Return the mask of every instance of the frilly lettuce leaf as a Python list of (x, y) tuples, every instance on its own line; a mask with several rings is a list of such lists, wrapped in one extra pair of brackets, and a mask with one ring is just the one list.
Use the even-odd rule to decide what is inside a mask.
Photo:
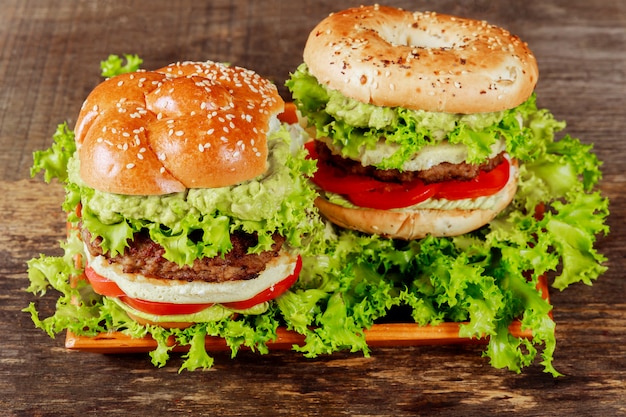
[[(136, 72), (144, 61), (139, 56), (132, 54), (124, 54), (123, 58), (117, 55), (111, 55), (104, 61), (100, 63), (102, 77), (108, 78), (125, 73)], [(127, 62), (124, 64), (124, 59)]]
[(74, 132), (68, 127), (67, 122), (58, 125), (56, 132), (53, 135), (53, 143), (49, 149), (34, 152), (33, 157), (34, 161), (30, 171), (32, 177), (43, 171), (45, 181), (49, 183), (53, 178), (57, 178), (63, 182), (67, 180), (68, 173), (67, 168), (69, 160), (75, 152), (76, 148), (74, 137)]

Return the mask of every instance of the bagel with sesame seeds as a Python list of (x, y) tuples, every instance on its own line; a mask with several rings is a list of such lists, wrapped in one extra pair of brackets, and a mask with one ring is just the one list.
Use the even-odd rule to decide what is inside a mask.
[(537, 63), (527, 44), (506, 30), (481, 21), (429, 12), (412, 12), (385, 6), (374, 5), (357, 7), (330, 14), (310, 32), (303, 53), (303, 62), (286, 82), (296, 105), (315, 140), (306, 146), (319, 167), (313, 179), (320, 193), (317, 203), (320, 212), (338, 226), (366, 233), (407, 240), (432, 236), (457, 236), (483, 227), (509, 206), (516, 193), (519, 174), (518, 158), (528, 158), (519, 144), (531, 135), (526, 109), (535, 105), (534, 88), (538, 79)]
[(525, 43), (506, 30), (481, 21), (428, 12), (412, 12), (385, 6), (356, 7), (331, 15), (321, 22), (309, 35), (303, 55), (311, 73), (323, 84), (355, 100), (380, 106), (409, 108), (434, 112), (463, 113), (493, 112), (514, 107), (524, 102), (533, 91), (538, 78), (538, 69), (535, 58)]
[(315, 191), (305, 178), (313, 168), (305, 159), (305, 152), (291, 142), (303, 143), (303, 129), (283, 123), (278, 117), (285, 106), (275, 85), (248, 69), (208, 61), (175, 63), (153, 71), (144, 70), (116, 75), (103, 81), (88, 96), (79, 114), (74, 131), (75, 150), (67, 163), (69, 199), (76, 207), (72, 210), (70, 236), (82, 248), (77, 266), (94, 291), (127, 313), (129, 317), (141, 323), (188, 327), (191, 323), (217, 321), (240, 314), (263, 314), (274, 299), (289, 289), (297, 281), (302, 262), (301, 255), (309, 250), (310, 240), (324, 229), (323, 221), (315, 216)]

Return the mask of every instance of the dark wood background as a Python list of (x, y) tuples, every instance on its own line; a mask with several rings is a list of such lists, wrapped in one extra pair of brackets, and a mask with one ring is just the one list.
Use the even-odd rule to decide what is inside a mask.
[[(110, 54), (136, 53), (145, 59), (145, 68), (156, 68), (178, 60), (221, 60), (248, 67), (277, 82), (286, 99), (290, 98), (281, 84), (301, 61), (301, 52), (309, 30), (330, 12), (359, 4), (345, 0), (193, 1), (137, 1), (1, 0), (0, 5), (0, 414), (9, 416), (134, 415), (352, 415), (371, 416), (446, 415), (455, 416), (484, 415), (514, 411), (523, 416), (554, 415), (601, 416), (626, 415), (626, 244), (624, 227), (626, 212), (624, 164), (626, 157), (626, 3), (620, 0), (434, 1), (389, 1), (412, 10), (431, 10), (483, 19), (506, 27), (529, 43), (539, 62), (538, 103), (569, 123), (566, 132), (596, 146), (595, 151), (604, 162), (601, 190), (611, 200), (610, 235), (599, 240), (599, 248), (608, 258), (609, 271), (590, 287), (578, 283), (562, 292), (551, 290), (558, 343), (554, 364), (565, 376), (554, 380), (537, 363), (519, 374), (493, 369), (481, 355), (480, 345), (377, 348), (368, 359), (359, 354), (340, 353), (311, 360), (292, 352), (274, 352), (264, 356), (243, 352), (234, 361), (225, 353), (217, 353), (215, 367), (209, 371), (177, 374), (181, 359), (176, 357), (163, 369), (154, 369), (146, 355), (104, 355), (66, 351), (62, 337), (51, 339), (33, 326), (28, 315), (20, 312), (33, 298), (23, 291), (26, 286), (25, 262), (41, 252), (56, 254), (64, 232), (61, 187), (29, 179), (32, 151), (48, 147), (56, 125), (67, 119), (72, 126), (84, 98), (99, 80), (99, 62)], [(50, 309), (53, 301), (41, 301), (40, 308)]]

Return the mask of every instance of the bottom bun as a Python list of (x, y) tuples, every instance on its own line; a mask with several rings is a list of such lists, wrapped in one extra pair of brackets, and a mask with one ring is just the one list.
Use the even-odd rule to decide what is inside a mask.
[(369, 234), (375, 234), (390, 238), (410, 240), (423, 238), (429, 235), (437, 237), (456, 236), (470, 232), (479, 228), (490, 222), (503, 210), (508, 206), (513, 199), (517, 190), (518, 166), (514, 161), (511, 165), (511, 173), (510, 178), (505, 187), (494, 196), (495, 204), (487, 209), (407, 209), (385, 210), (366, 208), (350, 208), (332, 203), (322, 197), (318, 197), (315, 202), (320, 212), (331, 222), (341, 227)]

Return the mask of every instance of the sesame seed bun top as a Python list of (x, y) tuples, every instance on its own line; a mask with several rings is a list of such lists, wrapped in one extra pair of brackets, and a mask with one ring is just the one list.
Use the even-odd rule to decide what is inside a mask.
[(76, 141), (79, 154), (81, 179), (90, 187), (106, 192), (133, 195), (157, 195), (183, 191), (189, 188), (212, 188), (233, 185), (253, 178), (265, 172), (267, 163), (267, 136), (271, 120), (283, 110), (284, 103), (273, 84), (250, 70), (209, 61), (177, 63), (154, 71), (143, 71), (116, 76), (103, 82), (92, 91), (84, 103), (75, 126)]
[(480, 21), (433, 13), (410, 12), (395, 8), (375, 5), (353, 8), (332, 14), (318, 24), (309, 35), (304, 52), (304, 61), (320, 83), (356, 100), (381, 106), (400, 107), (437, 112), (462, 113), (493, 112), (515, 107), (525, 101), (532, 94), (538, 78), (538, 70), (536, 60), (524, 42), (504, 29)]

